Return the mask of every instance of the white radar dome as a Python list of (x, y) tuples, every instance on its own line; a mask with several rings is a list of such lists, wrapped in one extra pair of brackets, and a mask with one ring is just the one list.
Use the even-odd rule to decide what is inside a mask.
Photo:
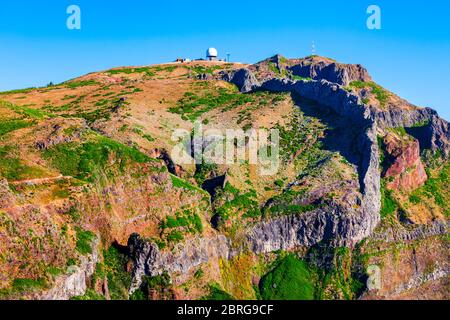
[(216, 57), (218, 56), (218, 52), (217, 49), (213, 48), (209, 48), (207, 51), (206, 55), (208, 56), (206, 57)]

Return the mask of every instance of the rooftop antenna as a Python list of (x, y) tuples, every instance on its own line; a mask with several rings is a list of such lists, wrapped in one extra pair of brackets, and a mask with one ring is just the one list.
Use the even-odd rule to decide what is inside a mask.
[(311, 49), (312, 53), (312, 56), (315, 56), (316, 54), (316, 48), (315, 43), (316, 42), (312, 41), (312, 45)]
[(230, 62), (230, 56), (231, 54), (230, 53), (226, 53), (227, 58), (227, 62)]

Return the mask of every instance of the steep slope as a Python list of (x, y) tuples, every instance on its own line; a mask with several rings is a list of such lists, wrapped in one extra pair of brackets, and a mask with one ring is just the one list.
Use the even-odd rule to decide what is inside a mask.
[[(341, 64), (327, 58), (287, 59), (278, 55), (254, 65), (202, 62), (119, 68), (91, 74), (56, 86), (0, 93), (0, 239), (0, 289), (3, 297), (24, 298), (66, 299), (76, 296), (83, 299), (179, 299), (234, 297), (248, 299), (267, 297), (267, 281), (282, 272), (300, 276), (311, 288), (305, 298), (333, 299), (418, 297), (423, 294), (430, 298), (446, 298), (447, 258), (448, 180), (450, 134), (448, 123), (431, 110), (416, 107), (375, 84), (362, 66)], [(178, 164), (171, 154), (177, 141), (171, 138), (177, 128), (193, 132), (197, 120), (205, 130), (277, 128), (280, 133), (280, 167), (276, 175), (260, 176), (261, 166), (242, 161), (232, 164)], [(371, 267), (378, 266), (383, 281), (377, 291), (365, 284)], [(295, 290), (282, 284), (276, 295), (289, 296), (284, 290)]]

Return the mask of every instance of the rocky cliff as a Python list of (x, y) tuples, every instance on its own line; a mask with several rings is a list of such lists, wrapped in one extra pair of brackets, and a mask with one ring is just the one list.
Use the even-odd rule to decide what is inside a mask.
[(407, 138), (400, 138), (388, 133), (385, 137), (383, 142), (385, 145), (386, 155), (385, 164), (386, 168), (382, 176), (388, 179), (387, 188), (394, 190), (412, 191), (423, 185), (428, 180), (424, 165), (420, 157), (420, 149), (419, 142), (415, 139)]
[[(389, 187), (396, 189), (414, 190), (428, 179), (419, 156), (419, 146), (441, 151), (444, 155), (448, 155), (449, 145), (449, 134), (448, 123), (430, 109), (411, 108), (406, 110), (391, 108), (387, 111), (372, 105), (366, 105), (360, 95), (350, 92), (346, 89), (353, 81), (372, 82), (368, 72), (361, 66), (343, 65), (327, 60), (316, 61), (311, 58), (299, 61), (292, 61), (284, 68), (292, 75), (288, 77), (271, 76), (266, 73), (263, 77), (256, 75), (262, 69), (258, 65), (220, 74), (220, 78), (235, 84), (243, 92), (267, 91), (274, 92), (289, 92), (314, 102), (317, 109), (330, 109), (339, 116), (345, 119), (352, 130), (358, 130), (356, 142), (352, 151), (356, 154), (361, 196), (356, 201), (345, 206), (333, 203), (323, 209), (312, 211), (302, 215), (291, 215), (263, 220), (247, 230), (244, 241), (240, 242), (239, 251), (249, 250), (257, 255), (282, 250), (289, 250), (300, 247), (311, 247), (320, 243), (326, 243), (332, 247), (353, 246), (362, 240), (372, 235), (380, 220), (380, 161), (377, 134), (391, 128), (405, 127), (411, 128), (411, 132), (420, 127), (420, 132), (413, 135), (418, 139), (401, 149), (401, 144), (387, 142), (388, 152), (394, 160), (385, 173), (385, 177), (396, 177)], [(165, 270), (171, 272), (177, 271), (186, 272), (212, 258), (220, 258), (229, 259), (237, 253), (230, 240), (212, 241), (212, 251), (202, 249), (203, 245), (192, 247), (190, 243), (179, 247), (179, 254), (162, 254), (155, 246), (140, 240), (135, 236), (130, 239), (130, 246), (135, 263), (135, 290), (142, 274), (157, 275)], [(397, 237), (396, 241), (408, 241), (412, 239), (425, 239), (431, 235), (425, 235), (418, 230)], [(282, 58), (276, 56), (270, 60), (283, 75)], [(445, 228), (439, 223), (430, 228), (440, 235), (445, 233)], [(311, 79), (295, 80), (295, 76)], [(221, 250), (215, 250), (219, 246)]]
[[(381, 268), (387, 280), (378, 293), (366, 292), (366, 298), (399, 297), (428, 285), (443, 294), (442, 283), (446, 271), (444, 250), (448, 211), (448, 159), (450, 144), (448, 123), (431, 110), (416, 107), (376, 84), (363, 66), (342, 64), (326, 58), (287, 59), (278, 55), (253, 65), (207, 62), (113, 69), (95, 73), (52, 87), (2, 93), (0, 103), (0, 230), (0, 297), (53, 299), (84, 298), (129, 299), (141, 296), (195, 299), (223, 290), (237, 298), (256, 299), (266, 281), (288, 255), (303, 259), (298, 265), (308, 265), (311, 285), (317, 298), (354, 299), (362, 294), (369, 264), (381, 265), (395, 261), (395, 253), (401, 250), (401, 262), (394, 268)], [(207, 130), (277, 128), (280, 135), (280, 169), (276, 175), (261, 178), (258, 165), (238, 160), (236, 164), (177, 163), (170, 151), (174, 147), (173, 132), (179, 128), (191, 136), (194, 121), (200, 121)], [(200, 143), (195, 140), (183, 144), (204, 147), (212, 142), (207, 138)], [(440, 249), (431, 255), (432, 247)]]

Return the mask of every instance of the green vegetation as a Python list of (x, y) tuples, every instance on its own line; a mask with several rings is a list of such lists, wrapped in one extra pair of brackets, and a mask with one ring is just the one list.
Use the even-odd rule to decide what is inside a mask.
[[(285, 100), (288, 94), (280, 93), (258, 92), (247, 94), (240, 93), (236, 87), (227, 88), (212, 86), (211, 83), (200, 81), (195, 84), (195, 88), (196, 93), (186, 92), (183, 97), (177, 102), (176, 106), (169, 108), (170, 113), (180, 114), (183, 119), (192, 121), (196, 120), (205, 113), (215, 109), (219, 109), (224, 113), (240, 106), (246, 105), (246, 109), (239, 113), (238, 125), (245, 120), (251, 120), (251, 111), (255, 110), (263, 106), (270, 105), (274, 106), (279, 102)], [(209, 119), (204, 119), (204, 124), (208, 123)]]
[(16, 130), (32, 126), (35, 123), (33, 122), (22, 120), (15, 120), (1, 121), (0, 119), (0, 137)]
[[(54, 277), (55, 277), (64, 273), (64, 270), (60, 268), (53, 266), (48, 266), (46, 269), (46, 273)], [(62, 230), (65, 230), (63, 227)]]
[(85, 295), (81, 296), (76, 296), (71, 298), (70, 300), (79, 301), (89, 300), (92, 301), (97, 301), (106, 300), (106, 299), (103, 295), (99, 294), (92, 289), (87, 289)]
[(147, 276), (143, 277), (142, 283), (140, 288), (130, 297), (130, 300), (148, 300), (152, 299), (163, 300), (173, 300), (173, 295), (171, 291), (172, 287), (171, 279), (168, 273), (163, 273), (162, 275), (158, 276), (151, 277)]
[(289, 215), (294, 214), (299, 215), (303, 213), (310, 212), (316, 209), (317, 207), (318, 206), (312, 204), (308, 205), (288, 205), (282, 204), (284, 205), (278, 205), (270, 207), (270, 213), (273, 215), (278, 215), (282, 214), (285, 215)]
[(262, 278), (259, 286), (262, 299), (265, 300), (313, 300), (315, 296), (315, 285), (313, 272), (307, 264), (293, 255), (289, 255), (278, 263), (274, 269), (268, 273)]
[[(131, 275), (126, 270), (127, 257), (119, 252), (119, 250), (114, 247), (110, 247), (109, 249), (103, 251), (103, 262), (97, 264), (92, 280), (93, 285), (99, 281), (103, 282), (106, 278), (109, 292), (111, 300), (129, 300), (128, 292), (131, 282)], [(72, 298), (72, 300), (106, 300), (103, 295), (96, 292), (92, 289), (88, 289), (85, 295)]]
[(128, 291), (131, 284), (131, 274), (126, 271), (126, 266), (128, 259), (125, 255), (120, 253), (119, 250), (114, 247), (110, 247), (109, 249), (103, 251), (103, 256), (104, 260), (102, 264), (98, 264), (96, 270), (95, 277), (101, 279), (108, 278), (108, 287), (110, 294), (112, 300), (128, 299)]
[[(103, 119), (109, 120), (111, 117), (111, 113), (121, 108), (128, 103), (120, 97), (111, 100), (105, 99), (96, 102), (95, 106), (98, 107), (95, 110), (87, 112), (79, 112), (75, 113), (63, 114), (61, 116), (70, 118), (75, 117), (84, 118), (88, 123), (92, 123), (98, 120)], [(80, 100), (77, 100), (58, 108), (53, 108), (54, 111), (65, 111), (73, 109), (76, 109)]]
[(193, 185), (187, 181), (176, 176), (172, 174), (170, 174), (170, 175), (172, 181), (173, 187), (192, 191), (196, 191), (201, 193), (205, 193), (205, 191)]
[(63, 105), (59, 106), (54, 106), (50, 105), (42, 107), (47, 111), (53, 113), (55, 113), (72, 110), (76, 110), (80, 107), (80, 103), (86, 98), (86, 95), (76, 96), (77, 95), (69, 96), (66, 95), (62, 100), (64, 100), (75, 99)]
[(304, 81), (308, 82), (313, 81), (313, 79), (309, 77), (303, 77), (296, 75), (291, 75), (291, 77), (293, 80), (300, 81)]
[(189, 70), (193, 72), (195, 76), (197, 76), (203, 74), (213, 74), (215, 71), (223, 69), (223, 67), (219, 65), (213, 66), (204, 66), (198, 65), (200, 66), (191, 66), (187, 67), (188, 69)]
[[(286, 100), (290, 98), (289, 93), (277, 93), (262, 91), (246, 94), (255, 99), (251, 104), (247, 105), (246, 108), (238, 112), (237, 124), (241, 124), (247, 122), (242, 128), (245, 132), (253, 127), (253, 112), (263, 107), (267, 106), (273, 109), (281, 102)], [(234, 107), (233, 105), (223, 109), (223, 111), (227, 111), (233, 109)]]
[(142, 73), (146, 76), (151, 77), (155, 76), (155, 72), (154, 68), (146, 67), (139, 67), (137, 68), (127, 68), (111, 70), (107, 71), (107, 72), (109, 75), (126, 74), (130, 75), (128, 74)]
[(305, 196), (306, 192), (305, 190), (296, 191), (292, 189), (284, 190), (281, 194), (274, 196), (271, 200), (271, 205), (264, 208), (263, 212), (265, 216), (269, 216), (290, 215), (294, 214), (299, 215), (303, 213), (309, 212), (319, 208), (320, 204), (314, 203), (302, 205), (293, 204)]
[[(424, 191), (430, 196), (433, 196), (437, 204), (442, 208), (446, 209), (447, 215), (450, 213), (449, 210), (450, 207), (447, 201), (445, 201), (445, 197), (444, 193), (447, 193), (450, 189), (450, 182), (449, 178), (450, 174), (450, 164), (446, 164), (437, 177), (435, 178), (432, 177), (428, 179), (424, 187)], [(428, 175), (431, 176), (430, 172), (428, 172)]]
[(273, 62), (268, 62), (268, 67), (270, 71), (276, 74), (280, 74), (281, 73), (278, 67), (277, 68), (277, 64)]
[[(152, 67), (142, 67), (128, 68), (124, 68), (109, 70), (106, 73), (110, 75), (114, 75), (125, 74), (129, 75), (132, 74), (145, 74), (143, 75), (150, 78), (155, 77), (157, 72), (166, 72), (170, 73), (174, 71), (179, 66), (154, 66)], [(135, 88), (132, 93), (143, 91), (141, 89)]]
[(360, 249), (361, 244), (358, 244), (353, 251), (348, 248), (342, 247), (333, 248), (328, 246), (317, 246), (310, 249), (308, 255), (310, 261), (318, 261), (314, 264), (320, 264), (324, 256), (328, 256), (330, 260), (327, 269), (317, 269), (318, 281), (316, 298), (320, 300), (352, 300), (360, 296), (365, 288), (364, 282), (366, 277), (365, 272), (367, 265), (366, 258), (361, 256)]
[(257, 197), (255, 190), (250, 190), (244, 193), (227, 182), (223, 190), (218, 191), (214, 205), (215, 213), (225, 221), (240, 214), (244, 218), (256, 218), (261, 216), (261, 211), (259, 207), (259, 204), (256, 199)]
[(69, 198), (70, 194), (70, 191), (68, 189), (62, 188), (57, 188), (52, 191), (52, 196), (55, 198), (64, 199)]
[(74, 222), (78, 222), (81, 218), (80, 212), (79, 212), (75, 206), (72, 206), (68, 211), (64, 213), (64, 214), (69, 216), (72, 220)]
[(205, 92), (201, 92), (199, 95), (188, 92), (178, 101), (176, 106), (169, 109), (170, 113), (180, 114), (183, 119), (194, 121), (203, 114), (211, 110), (219, 108), (226, 109), (228, 110), (247, 103), (254, 102), (254, 98), (250, 95), (239, 93), (237, 89), (233, 90), (220, 87), (221, 88), (212, 87)]
[(15, 293), (16, 292), (22, 293), (45, 288), (47, 285), (45, 279), (35, 279), (19, 278), (14, 280), (12, 285), (12, 289)]
[(216, 301), (228, 301), (235, 300), (234, 297), (229, 294), (222, 289), (220, 287), (218, 284), (211, 284), (209, 287), (209, 294), (206, 296), (201, 298), (201, 300)]
[(77, 251), (83, 255), (92, 254), (92, 242), (95, 238), (95, 234), (89, 231), (86, 231), (78, 227), (75, 228), (77, 237), (76, 247)]
[[(133, 163), (146, 163), (152, 159), (137, 150), (105, 137), (101, 136), (96, 136), (89, 141), (82, 144), (74, 143), (70, 143), (60, 144), (43, 152), (43, 157), (51, 162), (53, 166), (59, 170), (64, 175), (73, 177), (91, 182), (98, 178), (101, 172), (105, 173), (110, 176), (116, 171), (123, 172), (128, 164)], [(111, 156), (116, 160), (113, 166), (111, 163)]]
[(199, 279), (203, 277), (204, 276), (204, 272), (201, 268), (199, 269), (195, 272), (194, 277), (195, 279)]
[(99, 83), (93, 80), (86, 80), (84, 81), (77, 81), (67, 82), (63, 84), (67, 87), (65, 88), (68, 88), (73, 89), (81, 87), (88, 86), (99, 85)]
[(184, 235), (188, 233), (192, 234), (203, 233), (203, 225), (200, 217), (197, 212), (196, 208), (185, 208), (178, 212), (173, 216), (167, 216), (165, 220), (161, 222), (160, 227), (162, 233), (162, 237), (166, 239), (169, 243), (172, 242), (179, 242), (184, 239)]
[(444, 214), (448, 217), (450, 216), (450, 211), (449, 196), (448, 191), (450, 188), (450, 164), (447, 163), (438, 173), (433, 175), (428, 169), (427, 174), (429, 178), (426, 182), (425, 185), (416, 190), (410, 195), (409, 200), (413, 203), (428, 202), (424, 199), (434, 199), (434, 202), (442, 209)]
[(194, 177), (197, 183), (197, 185), (202, 186), (205, 181), (210, 175), (212, 173), (216, 172), (218, 168), (217, 164), (212, 163), (212, 164), (207, 163), (203, 161), (202, 164), (197, 165), (196, 170)]
[(280, 188), (283, 188), (284, 186), (284, 181), (281, 179), (277, 179), (276, 181), (275, 179), (274, 185)]
[(24, 294), (33, 292), (37, 291), (41, 291), (48, 288), (48, 283), (46, 279), (42, 278), (35, 279), (29, 278), (17, 278), (13, 280), (13, 281), (11, 286), (6, 288), (0, 289), (0, 300), (6, 300), (13, 299), (22, 298)]
[(386, 150), (384, 141), (383, 137), (379, 136), (377, 136), (377, 140), (379, 152), (379, 160), (381, 169), (383, 169), (385, 164), (386, 156)]
[[(300, 110), (295, 110), (290, 123), (284, 126), (278, 124), (273, 127), (279, 130), (280, 143), (279, 146), (281, 160), (286, 163), (294, 160), (294, 155), (298, 155), (305, 161), (315, 163), (323, 158), (323, 151), (321, 150), (321, 145), (317, 140), (325, 129), (323, 125), (315, 118), (304, 116)], [(303, 150), (304, 152), (298, 153)]]
[(41, 178), (44, 174), (43, 170), (38, 167), (31, 167), (23, 164), (20, 158), (17, 147), (11, 146), (4, 146), (0, 148), (0, 175), (10, 181), (17, 181), (26, 179)]
[(407, 133), (405, 128), (403, 127), (397, 127), (389, 129), (395, 134), (403, 138), (408, 137), (409, 137), (408, 133)]
[(26, 106), (19, 106), (12, 103), (6, 101), (0, 100), (0, 106), (2, 106), (8, 108), (12, 110), (18, 114), (28, 118), (39, 120), (50, 117), (54, 117), (54, 115), (52, 114), (39, 109), (33, 109)]
[[(268, 66), (269, 70), (277, 76), (282, 77), (288, 77), (288, 76), (292, 78), (294, 77), (290, 71), (289, 73), (286, 69), (278, 67), (280, 66), (273, 62), (268, 62)], [(305, 80), (307, 78), (302, 78), (302, 80)], [(282, 61), (279, 62), (283, 63)], [(284, 61), (287, 62), (287, 61), (288, 60)]]
[(386, 190), (386, 182), (382, 180), (381, 187), (381, 209), (380, 214), (382, 218), (385, 218), (394, 214), (398, 209), (398, 204), (396, 200), (394, 199), (392, 190)]
[(142, 137), (148, 141), (150, 142), (154, 142), (155, 140), (152, 136), (148, 134), (144, 134)]
[(336, 248), (324, 249), (333, 252), (328, 252), (333, 258), (331, 271), (330, 269), (327, 273), (324, 269), (319, 271), (320, 275), (321, 288), (317, 295), (318, 299), (332, 300), (341, 299), (351, 300), (357, 298), (362, 292), (365, 286), (363, 282), (360, 281), (359, 275), (353, 272), (353, 268), (352, 259), (358, 260), (358, 256), (357, 250), (354, 251), (355, 257), (352, 256), (352, 253), (349, 248), (342, 247), (340, 248)]
[(420, 196), (413, 194), (412, 193), (409, 197), (409, 201), (414, 204), (418, 204), (422, 201), (421, 200)]
[(350, 89), (353, 88), (362, 89), (366, 88), (370, 88), (372, 93), (380, 103), (381, 107), (385, 106), (387, 102), (389, 97), (389, 93), (383, 88), (377, 84), (373, 82), (354, 81), (349, 84)]
[(430, 123), (430, 121), (429, 120), (425, 120), (420, 122), (415, 123), (412, 127), (415, 128), (420, 128), (428, 126)]
[(26, 94), (32, 92), (32, 91), (38, 89), (35, 87), (31, 87), (29, 88), (21, 89), (17, 89), (8, 91), (0, 92), (0, 95), (5, 95), (22, 94)]

